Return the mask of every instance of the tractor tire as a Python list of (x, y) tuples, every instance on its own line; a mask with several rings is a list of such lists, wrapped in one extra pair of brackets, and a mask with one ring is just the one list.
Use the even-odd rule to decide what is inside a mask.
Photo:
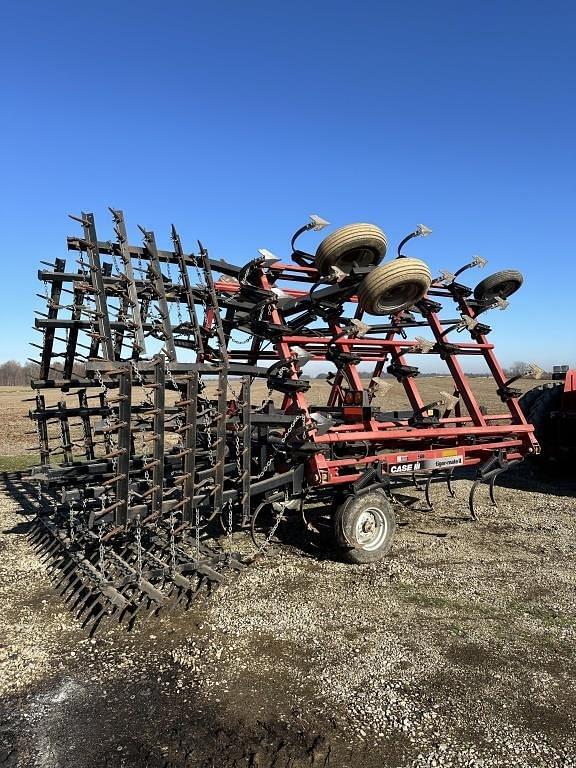
[(523, 283), (523, 276), (518, 270), (504, 270), (488, 276), (479, 283), (474, 290), (474, 298), (481, 303), (492, 303), (497, 297), (505, 299), (517, 291)]
[(378, 489), (355, 496), (351, 495), (337, 508), (334, 518), (334, 530), (337, 543), (343, 549), (343, 556), (346, 561), (356, 564), (365, 564), (381, 560), (390, 550), (396, 527), (394, 512), (390, 503), (384, 493)]
[(564, 387), (562, 382), (541, 390), (538, 396), (533, 402), (527, 415), (527, 421), (534, 425), (535, 432), (535, 436), (539, 443), (541, 448), (540, 458), (546, 461), (554, 457), (557, 453), (555, 443), (553, 430), (550, 418), (550, 413), (561, 409)]
[(543, 391), (550, 389), (553, 385), (549, 383), (545, 383), (531, 389), (526, 392), (519, 398), (518, 402), (527, 420), (529, 415), (530, 410)]
[(424, 297), (433, 281), (429, 268), (423, 261), (413, 258), (403, 257), (373, 270), (364, 278), (358, 290), (358, 300), (362, 309), (370, 315), (390, 315), (411, 307)]
[(335, 266), (344, 272), (349, 273), (355, 263), (361, 267), (376, 265), (384, 258), (387, 250), (387, 239), (383, 231), (375, 225), (366, 223), (358, 223), (341, 227), (326, 237), (317, 248), (315, 256), (315, 265), (321, 275), (327, 275), (331, 267)]

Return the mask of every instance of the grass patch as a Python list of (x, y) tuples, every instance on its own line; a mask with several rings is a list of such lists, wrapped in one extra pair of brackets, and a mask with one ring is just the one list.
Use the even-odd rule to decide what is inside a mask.
[(23, 455), (7, 456), (0, 456), (0, 471), (16, 471), (28, 469), (38, 463), (37, 456), (28, 454)]

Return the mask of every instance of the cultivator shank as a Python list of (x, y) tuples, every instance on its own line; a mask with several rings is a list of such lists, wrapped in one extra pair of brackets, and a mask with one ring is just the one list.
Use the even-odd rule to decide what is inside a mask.
[[(140, 227), (142, 244), (130, 246), (122, 211), (111, 210), (114, 240), (99, 240), (93, 214), (77, 216), (81, 234), (67, 239), (73, 267), (60, 258), (39, 272), (47, 305), (34, 324), (42, 339), (32, 416), (41, 460), (25, 481), (39, 487), (42, 500), (33, 539), (49, 560), (54, 578), (68, 601), (92, 627), (108, 614), (131, 623), (139, 611), (159, 609), (177, 602), (189, 604), (200, 591), (227, 581), (247, 564), (232, 548), (233, 531), (254, 528), (257, 516), (268, 511), (273, 531), (283, 517), (316, 503), (333, 508), (337, 540), (355, 563), (380, 558), (388, 548), (393, 522), (386, 508), (396, 481), (422, 482), (428, 502), (432, 480), (450, 480), (456, 468), (478, 465), (478, 480), (492, 483), (499, 472), (538, 447), (488, 339), (490, 328), (478, 318), (489, 308), (501, 308), (515, 288), (512, 280), (475, 292), (455, 280), (467, 268), (480, 265), (479, 258), (453, 274), (444, 273), (435, 280), (424, 262), (402, 256), (379, 267), (388, 245), (380, 229), (364, 224), (341, 228), (324, 240), (315, 257), (295, 247), (297, 236), (327, 224), (317, 217), (295, 234), (291, 261), (284, 263), (266, 251), (244, 266), (213, 260), (201, 243), (197, 253), (186, 253), (173, 226), (170, 251), (159, 249), (154, 233)], [(503, 404), (502, 413), (488, 414), (477, 402), (459, 359), (472, 356), (484, 359)], [(432, 404), (424, 401), (417, 385), (418, 367), (408, 362), (424, 354), (442, 359), (451, 374), (453, 385)], [(327, 394), (321, 402), (302, 370), (311, 360), (323, 364), (328, 372)], [(406, 411), (386, 409), (387, 374), (402, 384), (408, 402)], [(400, 244), (428, 231), (422, 226)], [(267, 397), (253, 396), (259, 383)]]

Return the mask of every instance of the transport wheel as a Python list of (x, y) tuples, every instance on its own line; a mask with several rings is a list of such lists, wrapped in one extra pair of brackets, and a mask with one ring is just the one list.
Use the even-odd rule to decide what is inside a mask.
[(425, 296), (430, 286), (432, 278), (429, 268), (423, 261), (413, 258), (403, 257), (374, 269), (364, 278), (358, 290), (358, 299), (361, 306), (368, 314), (377, 315), (386, 315), (395, 313), (412, 306)]
[(385, 256), (387, 248), (387, 240), (383, 231), (375, 225), (366, 223), (356, 223), (339, 228), (324, 239), (318, 247), (315, 256), (315, 266), (321, 274), (326, 275), (334, 265), (348, 274), (355, 262), (358, 266), (364, 267), (378, 264)]
[(518, 270), (504, 270), (488, 276), (479, 283), (474, 290), (474, 297), (477, 301), (485, 303), (491, 302), (498, 298), (506, 299), (520, 288), (523, 282), (523, 276)]
[(358, 496), (349, 496), (337, 509), (334, 518), (336, 541), (344, 550), (344, 557), (348, 562), (359, 564), (374, 562), (383, 558), (390, 549), (395, 530), (395, 518), (393, 510), (383, 491), (376, 490), (367, 492)]

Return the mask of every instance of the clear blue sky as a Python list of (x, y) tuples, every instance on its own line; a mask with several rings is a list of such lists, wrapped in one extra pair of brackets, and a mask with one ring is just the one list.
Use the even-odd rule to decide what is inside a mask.
[(152, 2), (3, 1), (0, 12), (2, 199), (0, 209), (0, 246), (2, 250), (0, 359), (26, 359), (31, 332), (38, 260), (66, 255), (64, 237), (77, 231), (67, 212), (94, 211), (107, 238), (106, 205), (124, 208), (133, 240), (137, 222), (155, 230), (160, 244), (168, 245), (169, 225), (175, 221), (189, 250), (199, 236), (215, 255), (241, 264), (263, 247), (285, 256), (291, 232), (314, 211), (339, 226), (356, 220), (379, 223), (394, 243), (421, 221), (435, 232), (409, 250), (428, 261), (433, 271), (456, 268), (478, 252), (490, 261), (483, 274), (512, 266), (525, 273), (525, 285), (505, 313), (490, 313), (501, 361), (534, 360), (546, 366), (556, 362), (576, 363), (575, 298), (576, 8), (573, 2), (496, 1), (474, 2), (284, 2)]

